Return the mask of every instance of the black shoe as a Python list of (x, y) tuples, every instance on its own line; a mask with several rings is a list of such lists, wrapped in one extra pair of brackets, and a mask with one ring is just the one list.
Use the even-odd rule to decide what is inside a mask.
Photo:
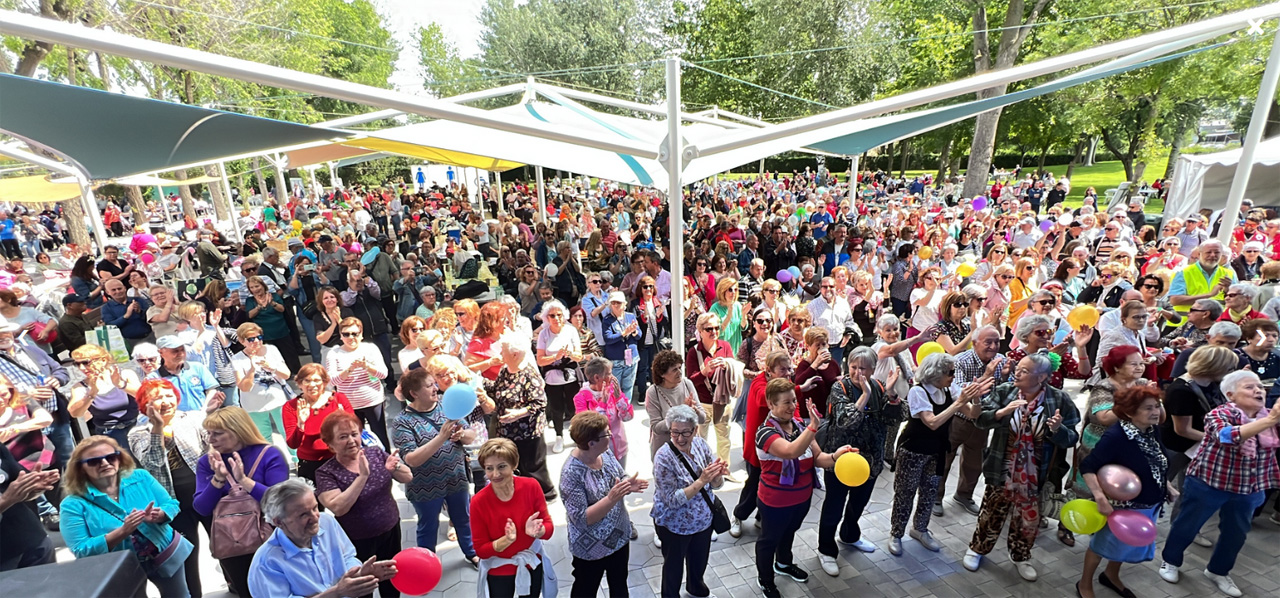
[(1079, 583), (1078, 580), (1075, 584), (1075, 590), (1077, 597), (1078, 598), (1083, 598), (1079, 587)]
[(1136, 598), (1136, 595), (1128, 588), (1121, 589), (1108, 577), (1104, 571), (1099, 573), (1098, 581), (1103, 586), (1115, 592), (1124, 598)]
[(704, 583), (702, 583), (700, 588), (696, 588), (690, 585), (686, 585), (686, 593), (695, 598), (708, 598), (711, 594), (709, 587)]
[(807, 583), (809, 577), (808, 573), (793, 564), (782, 565), (775, 562), (773, 570), (777, 574), (787, 576), (800, 583)]
[(43, 525), (48, 532), (58, 532), (60, 529), (60, 517), (58, 512), (52, 512), (41, 517)]
[(767, 582), (758, 579), (758, 585), (762, 591), (765, 598), (782, 598), (781, 591), (777, 588), (776, 584), (771, 581)]

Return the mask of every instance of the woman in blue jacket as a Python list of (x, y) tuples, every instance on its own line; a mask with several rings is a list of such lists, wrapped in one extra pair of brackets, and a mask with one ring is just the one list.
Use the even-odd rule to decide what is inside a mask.
[(150, 581), (156, 585), (162, 598), (188, 598), (189, 592), (183, 570), (183, 563), (192, 550), (192, 544), (173, 530), (169, 523), (179, 512), (179, 503), (146, 470), (136, 469), (133, 459), (111, 437), (91, 436), (80, 443), (73, 452), (63, 480), (65, 497), (62, 503), (62, 534), (67, 545), (77, 558), (124, 550), (134, 551)]

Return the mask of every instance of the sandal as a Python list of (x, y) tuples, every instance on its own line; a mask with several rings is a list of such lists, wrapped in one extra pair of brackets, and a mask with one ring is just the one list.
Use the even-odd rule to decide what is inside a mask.
[(457, 536), (456, 531), (450, 524), (450, 526), (447, 532), (447, 539), (450, 541), (457, 541)]
[(1075, 547), (1075, 541), (1074, 534), (1069, 530), (1063, 526), (1059, 525), (1057, 532), (1058, 540), (1063, 544), (1069, 547)]

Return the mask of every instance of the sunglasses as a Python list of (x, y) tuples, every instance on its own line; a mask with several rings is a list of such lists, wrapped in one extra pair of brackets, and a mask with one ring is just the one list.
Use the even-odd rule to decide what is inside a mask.
[(644, 289), (656, 289), (656, 286), (654, 285), (642, 285), (641, 288)]
[(115, 466), (119, 461), (121, 453), (117, 451), (115, 452), (97, 457), (93, 457), (79, 460), (79, 463), (88, 467), (101, 467), (105, 462)]
[(341, 337), (346, 338), (357, 338), (361, 336), (361, 332), (341, 332)]
[[(154, 363), (159, 361), (159, 357), (140, 357), (136, 359), (137, 362), (145, 364), (148, 363)], [(81, 365), (78, 361), (76, 365)]]
[(589, 279), (588, 284), (600, 284), (601, 282), (601, 280), (590, 280)]
[(255, 335), (257, 336), (247, 337), (243, 340), (246, 342), (260, 342), (264, 340), (263, 335)]
[(1056, 300), (1041, 300), (1036, 303), (1042, 306), (1048, 307), (1052, 307), (1056, 304)]
[(1224, 298), (1231, 298), (1235, 297), (1240, 296), (1240, 293), (1235, 292), (1231, 292), (1224, 295)]
[(94, 360), (77, 360), (73, 362), (75, 366), (82, 367), (86, 367), (92, 364)]
[(835, 288), (834, 285), (824, 285), (826, 284), (820, 286), (823, 289), (833, 289)]
[(1038, 330), (1032, 331), (1034, 335), (1042, 337), (1051, 337), (1053, 333), (1051, 330), (1045, 329)]
[(755, 322), (757, 324), (764, 325), (768, 325), (772, 324), (772, 321), (768, 319), (756, 319)]
[(1013, 275), (1009, 275), (1005, 274), (1007, 275), (999, 275), (996, 277), (1002, 280), (1009, 280), (1015, 277), (1011, 276)]
[(721, 327), (717, 326), (715, 327), (706, 327), (702, 328), (703, 331), (710, 332), (717, 332), (721, 330)]
[(1153, 284), (1144, 284), (1140, 286), (1142, 287), (1140, 288), (1146, 289), (1159, 290), (1159, 285)]

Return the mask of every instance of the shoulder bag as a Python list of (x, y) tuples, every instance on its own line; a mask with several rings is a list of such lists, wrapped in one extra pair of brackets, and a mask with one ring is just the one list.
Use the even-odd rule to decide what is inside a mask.
[[(699, 493), (707, 504), (712, 514), (712, 528), (718, 535), (728, 532), (731, 527), (731, 521), (726, 508), (718, 497), (711, 497), (704, 486)], [(676, 447), (672, 441), (667, 441), (669, 447), (694, 480), (698, 480), (699, 474), (695, 472), (680, 450)]]
[[(210, 529), (211, 553), (217, 560), (251, 554), (266, 541), (272, 532), (272, 527), (265, 522), (259, 503), (254, 497), (243, 489), (236, 480), (228, 477), (227, 481), (230, 486), (229, 494), (221, 498), (215, 507)], [(276, 449), (268, 444), (259, 454), (247, 474), (251, 478), (267, 451)]]

